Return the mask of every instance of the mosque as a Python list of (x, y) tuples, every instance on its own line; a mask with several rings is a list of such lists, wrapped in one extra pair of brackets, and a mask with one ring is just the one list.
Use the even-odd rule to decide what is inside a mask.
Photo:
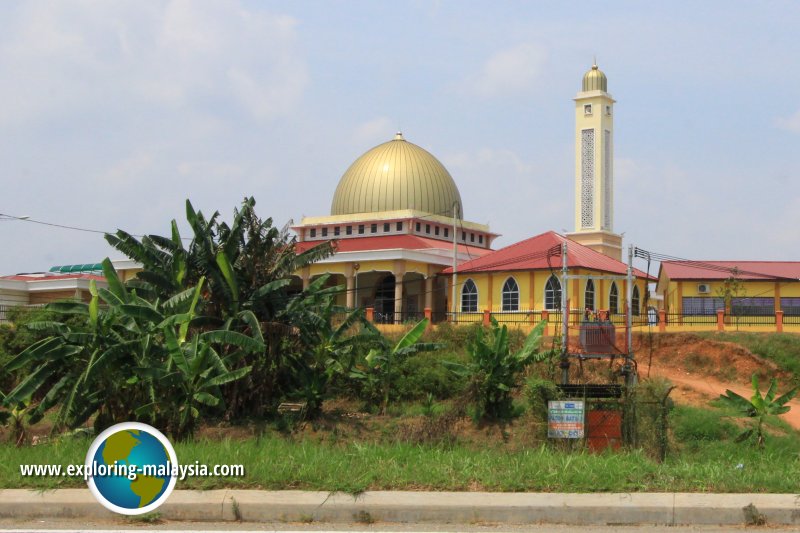
[[(335, 255), (299, 272), (304, 288), (316, 276), (330, 274), (329, 284), (346, 286), (339, 303), (349, 308), (368, 308), (379, 322), (397, 322), (422, 316), (443, 317), (448, 310), (460, 313), (529, 313), (537, 311), (558, 311), (561, 306), (561, 282), (553, 266), (560, 269), (560, 258), (549, 257), (547, 252), (568, 242), (568, 270), (586, 279), (574, 279), (569, 290), (573, 309), (609, 310), (612, 314), (625, 312), (627, 280), (616, 279), (627, 274), (627, 265), (621, 262), (622, 238), (613, 229), (613, 107), (615, 102), (607, 90), (607, 77), (595, 64), (584, 76), (581, 90), (575, 98), (575, 231), (564, 236), (551, 231), (494, 251), (490, 248), (497, 235), (488, 226), (466, 220), (459, 190), (452, 176), (436, 157), (397, 133), (393, 139), (365, 152), (345, 171), (334, 193), (330, 215), (305, 218), (293, 228), (298, 236), (298, 250), (305, 251), (324, 241), (335, 240)], [(631, 296), (633, 314), (639, 314), (648, 276), (637, 270)]]
[[(628, 278), (627, 265), (622, 262), (622, 236), (614, 230), (614, 98), (609, 94), (607, 77), (595, 64), (584, 75), (575, 103), (574, 231), (561, 235), (551, 230), (496, 250), (491, 246), (499, 235), (486, 225), (467, 220), (457, 184), (443, 164), (431, 153), (407, 140), (402, 133), (360, 155), (339, 179), (328, 215), (303, 218), (294, 228), (301, 253), (325, 241), (334, 241), (335, 254), (298, 272), (292, 288), (299, 291), (320, 275), (329, 275), (328, 285), (345, 287), (336, 303), (349, 308), (365, 308), (368, 317), (378, 323), (400, 323), (426, 316), (434, 321), (486, 321), (489, 314), (509, 323), (534, 322), (562, 311), (562, 293), (571, 311), (579, 315), (587, 310), (607, 312), (611, 316), (625, 314), (629, 305), (632, 316), (648, 314), (647, 324), (653, 324), (654, 305), (659, 307), (659, 329), (684, 325), (715, 326), (723, 329), (730, 316), (751, 315), (747, 325), (783, 331), (784, 325), (800, 329), (800, 261), (716, 261), (662, 260), (657, 278), (635, 269)], [(45, 272), (0, 277), (0, 321), (4, 320), (4, 309), (19, 305), (39, 305), (62, 298), (89, 299), (89, 282), (104, 283), (96, 264), (56, 266)], [(134, 277), (142, 266), (124, 258), (113, 263), (124, 281)], [(648, 283), (657, 281), (655, 296), (646, 294)]]

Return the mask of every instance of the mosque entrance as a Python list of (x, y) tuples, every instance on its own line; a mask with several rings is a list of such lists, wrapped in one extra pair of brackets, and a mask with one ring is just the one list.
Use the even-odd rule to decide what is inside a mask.
[(374, 308), (374, 322), (387, 324), (394, 323), (395, 303), (395, 276), (390, 274), (384, 277), (378, 284), (376, 288)]

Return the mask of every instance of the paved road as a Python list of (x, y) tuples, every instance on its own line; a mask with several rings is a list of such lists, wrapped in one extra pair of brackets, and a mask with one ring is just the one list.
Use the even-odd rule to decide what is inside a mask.
[(582, 533), (635, 533), (642, 532), (665, 533), (754, 533), (800, 531), (796, 526), (751, 528), (731, 526), (608, 526), (510, 525), (475, 524), (471, 525), (437, 524), (374, 524), (368, 525), (356, 523), (346, 524), (313, 524), (202, 522), (175, 522), (145, 523), (127, 519), (105, 521), (65, 520), (38, 520), (22, 521), (0, 520), (0, 533), (28, 533), (35, 532), (52, 533), (56, 531), (73, 532), (109, 533), (122, 530), (156, 530), (166, 533), (178, 532), (197, 533), (226, 531), (245, 532), (296, 532), (345, 531), (369, 533), (384, 532), (427, 532), (434, 533), (455, 532), (473, 533), (534, 532), (572, 533), (578, 530)]

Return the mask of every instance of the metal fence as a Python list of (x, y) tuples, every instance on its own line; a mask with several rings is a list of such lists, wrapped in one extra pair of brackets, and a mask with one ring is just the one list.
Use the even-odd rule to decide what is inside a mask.
[(773, 315), (754, 315), (750, 314), (744, 315), (725, 315), (724, 320), (726, 325), (776, 325), (776, 318), (773, 311)]
[(707, 314), (690, 315), (678, 313), (666, 313), (666, 321), (667, 325), (698, 324), (713, 325), (717, 323), (717, 318), (716, 314), (709, 315)]
[(484, 313), (480, 312), (454, 312), (456, 313), (449, 312), (451, 313), (446, 313), (448, 321), (455, 324), (467, 324), (480, 323), (482, 322)]
[(800, 315), (785, 315), (783, 318), (783, 322), (784, 324), (793, 325), (800, 325)]
[(405, 311), (383, 312), (375, 311), (373, 317), (374, 322), (380, 324), (413, 324), (420, 321), (424, 318), (424, 312), (420, 311)]
[(44, 307), (44, 304), (26, 304), (22, 305), (0, 305), (0, 323), (9, 322), (9, 314), (15, 309), (31, 309), (40, 308)]

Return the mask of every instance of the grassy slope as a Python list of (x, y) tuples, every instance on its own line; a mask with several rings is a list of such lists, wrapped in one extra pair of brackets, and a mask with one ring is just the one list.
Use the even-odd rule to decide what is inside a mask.
[[(323, 439), (287, 438), (275, 433), (260, 439), (252, 438), (176, 443), (176, 450), (181, 463), (241, 463), (248, 469), (245, 478), (197, 478), (179, 482), (178, 488), (218, 488), (222, 487), (359, 491), (370, 489), (532, 491), (660, 491), (795, 492), (800, 468), (800, 441), (797, 434), (776, 421), (771, 424), (772, 435), (764, 452), (732, 442), (740, 427), (717, 407), (699, 408), (679, 406), (671, 413), (672, 441), (667, 462), (660, 464), (641, 452), (610, 454), (567, 453), (533, 441), (523, 447), (507, 445), (500, 439), (492, 443), (471, 441), (461, 435), (449, 446), (400, 442), (388, 423), (382, 436), (336, 438), (335, 431)], [(404, 385), (397, 388), (397, 396), (410, 403), (395, 415), (399, 416), (423, 413), (422, 394), (430, 392), (436, 397), (458, 394), (462, 386), (440, 367), (440, 360), (464, 360), (463, 347), (468, 335), (461, 331), (444, 330), (433, 335), (431, 340), (447, 342), (449, 348), (411, 358), (397, 369), (406, 376)], [(19, 449), (4, 443), (0, 445), (0, 488), (25, 487), (36, 488), (85, 487), (81, 479), (20, 478), (19, 464), (82, 463), (90, 441), (83, 439), (65, 439), (59, 442)], [(800, 377), (800, 335), (727, 333), (710, 335), (716, 340), (736, 342)], [(512, 339), (520, 344), (522, 336)]]
[(788, 333), (779, 334), (775, 333), (729, 332), (722, 333), (697, 333), (700, 337), (739, 344), (759, 356), (774, 362), (782, 369), (793, 374), (795, 383), (800, 383), (800, 335)]
[[(544, 445), (534, 444), (527, 448), (512, 450), (499, 441), (494, 447), (460, 443), (444, 446), (391, 441), (337, 442), (291, 439), (273, 433), (263, 438), (176, 443), (176, 452), (181, 463), (223, 464), (244, 464), (247, 471), (244, 478), (196, 478), (178, 482), (178, 489), (230, 488), (336, 490), (354, 493), (366, 490), (446, 490), (619, 492), (638, 491), (795, 492), (800, 470), (800, 441), (796, 434), (777, 424), (772, 425), (772, 435), (764, 452), (732, 441), (739, 429), (721, 409), (677, 407), (672, 416), (673, 433), (677, 438), (666, 462), (661, 464), (639, 452), (597, 454), (564, 452)], [(38, 488), (85, 487), (81, 479), (20, 478), (19, 467), (21, 463), (62, 464), (82, 462), (90, 441), (78, 438), (34, 447), (15, 448), (7, 444), (0, 445), (0, 488), (25, 487)]]

